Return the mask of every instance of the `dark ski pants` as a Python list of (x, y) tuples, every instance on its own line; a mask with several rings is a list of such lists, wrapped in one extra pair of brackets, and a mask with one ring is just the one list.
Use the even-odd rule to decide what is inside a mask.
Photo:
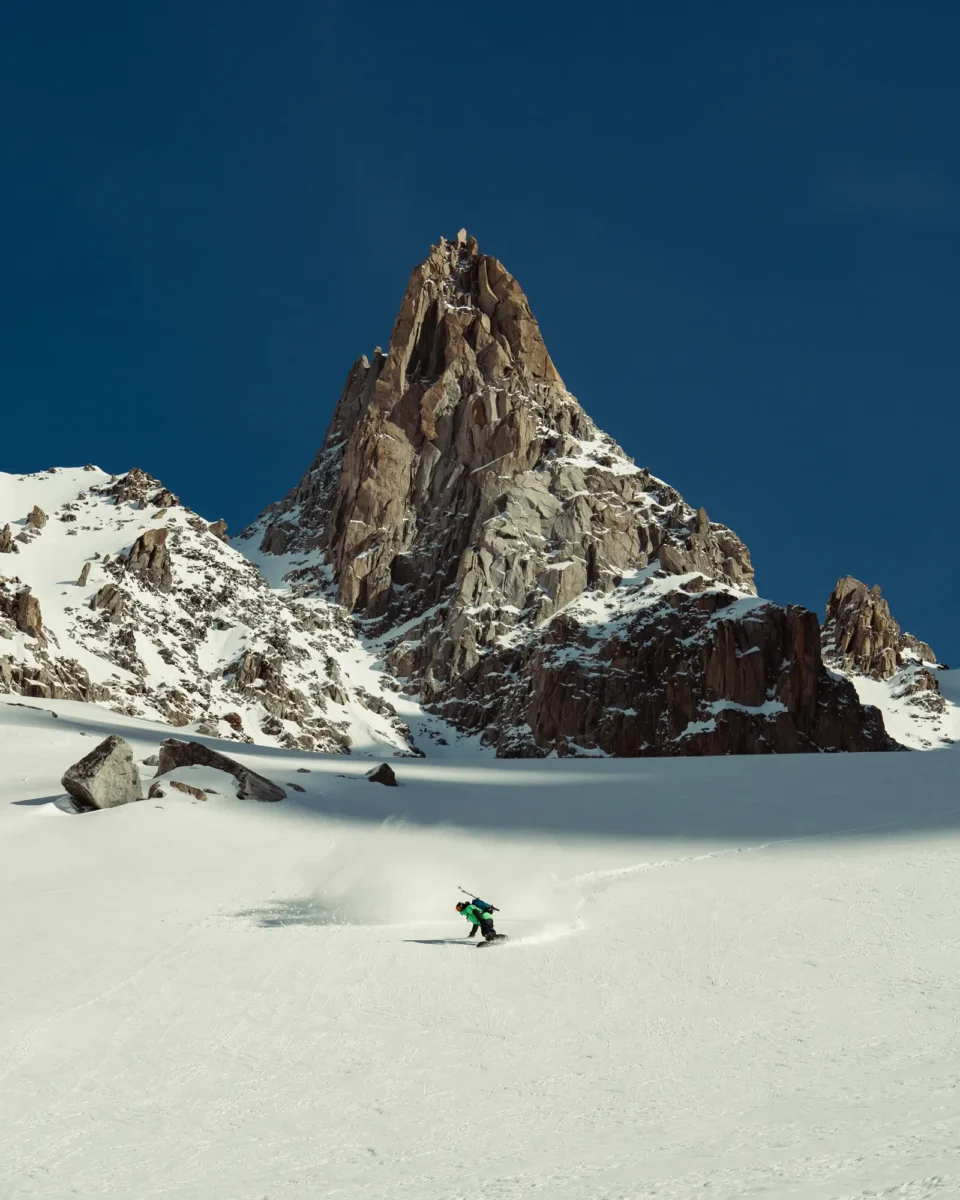
[(493, 919), (480, 920), (480, 930), (481, 934), (485, 940), (490, 941), (495, 940), (496, 936)]

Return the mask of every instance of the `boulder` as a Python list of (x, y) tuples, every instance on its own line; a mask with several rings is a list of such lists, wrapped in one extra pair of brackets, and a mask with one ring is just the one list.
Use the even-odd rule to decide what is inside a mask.
[(157, 766), (159, 763), (159, 755), (153, 754), (142, 760), (143, 765), (152, 766)]
[(62, 786), (78, 804), (88, 810), (110, 808), (142, 799), (142, 788), (138, 769), (134, 760), (131, 746), (121, 737), (112, 735), (99, 744), (95, 749), (68, 769), (62, 777)]
[(91, 567), (91, 563), (85, 562), (77, 580), (77, 587), (85, 587), (88, 581)]
[(35, 505), (27, 517), (27, 526), (39, 532), (47, 525), (48, 518), (42, 509)]
[(220, 540), (226, 543), (228, 542), (227, 533), (227, 523), (221, 518), (209, 525), (208, 529), (211, 534)]
[(381, 784), (391, 787), (397, 787), (399, 786), (394, 770), (386, 763), (384, 763), (373, 772), (367, 776), (369, 782)]
[(285, 791), (276, 784), (225, 755), (198, 742), (183, 742), (169, 737), (161, 743), (157, 776), (161, 776), (181, 767), (199, 765), (226, 772), (238, 781), (238, 798), (267, 802), (275, 802), (285, 799)]
[(19, 553), (19, 548), (16, 544), (9, 523), (4, 525), (0, 532), (0, 553)]

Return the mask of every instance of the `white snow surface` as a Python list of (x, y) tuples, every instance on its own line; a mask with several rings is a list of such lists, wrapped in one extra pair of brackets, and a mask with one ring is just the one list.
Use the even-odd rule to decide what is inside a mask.
[[(919, 1200), (960, 1195), (960, 1054), (957, 1049), (960, 859), (959, 752), (700, 759), (515, 761), (395, 761), (399, 789), (367, 783), (368, 762), (208, 740), (288, 789), (288, 801), (265, 805), (216, 794), (201, 802), (181, 793), (79, 817), (61, 809), (60, 773), (112, 731), (127, 738), (142, 761), (170, 729), (84, 704), (0, 697), (0, 911), (0, 1076), (0, 1194), (7, 1200), (466, 1200), (624, 1200), (765, 1197), (799, 1200)], [(453, 907), (459, 883), (500, 907), (496, 924), (511, 940), (478, 955)]]

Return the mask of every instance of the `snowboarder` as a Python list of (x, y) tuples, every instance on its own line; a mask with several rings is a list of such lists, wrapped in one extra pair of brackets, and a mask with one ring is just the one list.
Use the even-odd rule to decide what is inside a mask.
[(456, 909), (470, 922), (472, 927), (468, 937), (473, 938), (479, 929), (485, 941), (490, 942), (503, 939), (504, 935), (495, 932), (492, 913), (498, 910), (475, 897), (471, 902), (460, 901), (456, 905)]

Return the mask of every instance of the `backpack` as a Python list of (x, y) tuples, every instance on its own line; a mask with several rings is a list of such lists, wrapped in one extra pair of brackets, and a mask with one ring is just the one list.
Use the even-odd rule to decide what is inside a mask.
[(495, 911), (493, 906), (485, 902), (478, 898), (473, 898), (470, 903), (483, 914), (487, 915)]

